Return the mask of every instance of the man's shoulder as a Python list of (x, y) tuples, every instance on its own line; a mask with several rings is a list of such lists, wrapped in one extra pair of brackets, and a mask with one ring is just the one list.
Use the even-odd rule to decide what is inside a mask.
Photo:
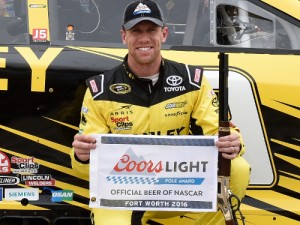
[(109, 82), (110, 82), (115, 79), (112, 78), (119, 75), (117, 74), (120, 73), (120, 69), (121, 65), (109, 70), (105, 71), (105, 72), (91, 77), (86, 80), (86, 84), (90, 91), (93, 97), (97, 95), (97, 96), (103, 93), (104, 92), (106, 87), (108, 87)]
[(165, 59), (165, 64), (168, 69), (169, 69), (168, 73), (173, 73), (176, 75), (183, 76), (187, 78), (191, 84), (199, 86), (201, 85), (201, 83), (203, 75), (203, 67), (199, 65), (193, 65), (185, 64), (167, 59)]

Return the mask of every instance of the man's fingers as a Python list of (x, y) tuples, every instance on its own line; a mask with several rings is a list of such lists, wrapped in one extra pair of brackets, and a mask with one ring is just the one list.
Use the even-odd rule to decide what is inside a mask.
[(96, 139), (88, 135), (79, 134), (79, 133), (74, 136), (74, 141), (76, 140), (80, 142), (93, 143), (95, 144), (96, 143)]
[(231, 142), (237, 140), (239, 140), (239, 135), (236, 133), (234, 132), (229, 135), (220, 137), (219, 136), (219, 140), (220, 142), (224, 142), (228, 141)]
[(218, 148), (219, 152), (221, 152), (223, 157), (227, 159), (233, 159), (237, 156), (238, 156), (240, 149), (240, 144), (239, 135), (235, 133), (231, 133), (231, 134), (226, 136), (220, 137), (216, 143), (216, 145)]
[(74, 142), (73, 140), (72, 146), (75, 148), (87, 149), (88, 150), (96, 148), (96, 139), (88, 135), (80, 134), (76, 134), (74, 137)]
[(227, 159), (233, 159), (237, 157), (239, 155), (235, 153), (233, 154), (222, 153), (222, 157), (226, 158)]
[(90, 155), (90, 150), (96, 148), (96, 139), (88, 135), (81, 134), (77, 134), (74, 136), (74, 140), (72, 144), (75, 153), (79, 160), (86, 161), (89, 159)]
[(76, 140), (74, 140), (72, 144), (72, 145), (76, 150), (81, 149), (87, 150), (94, 149), (96, 148), (96, 144), (95, 143), (85, 142), (80, 141)]

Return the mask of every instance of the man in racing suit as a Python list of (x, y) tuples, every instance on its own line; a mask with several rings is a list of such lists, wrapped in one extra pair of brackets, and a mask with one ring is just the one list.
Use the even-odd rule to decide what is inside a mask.
[[(171, 61), (163, 58), (160, 51), (161, 45), (166, 39), (168, 35), (168, 28), (164, 26), (162, 13), (158, 5), (150, 0), (131, 2), (124, 11), (124, 23), (121, 31), (123, 43), (128, 46), (128, 53), (122, 64), (104, 73), (87, 80), (87, 90), (83, 102), (81, 114), (80, 131), (74, 138), (71, 156), (73, 168), (83, 177), (89, 178), (89, 152), (96, 147), (95, 139), (89, 135), (105, 133), (122, 134), (178, 135), (218, 135), (218, 104), (217, 97), (203, 73), (203, 67), (186, 65)], [(245, 150), (241, 135), (236, 127), (232, 125), (230, 135), (219, 138), (216, 144), (223, 157), (231, 159), (231, 191), (242, 200), (249, 180), (249, 165), (241, 156)], [(145, 225), (149, 219), (158, 218), (165, 218), (182, 215), (184, 212), (170, 212), (115, 210), (95, 208), (91, 209), (94, 223), (98, 225)], [(224, 224), (224, 219), (222, 213), (199, 213), (198, 222), (206, 224)]]

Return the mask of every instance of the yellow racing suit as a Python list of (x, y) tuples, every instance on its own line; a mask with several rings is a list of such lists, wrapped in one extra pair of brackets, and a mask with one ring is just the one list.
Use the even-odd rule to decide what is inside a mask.
[[(81, 114), (80, 132), (84, 134), (99, 134), (103, 133), (126, 134), (174, 135), (218, 135), (218, 102), (217, 97), (207, 80), (203, 75), (203, 68), (196, 66), (185, 65), (165, 59), (162, 60), (158, 81), (153, 86), (151, 80), (135, 76), (127, 66), (127, 55), (123, 63), (115, 68), (87, 80), (87, 90), (83, 102)], [(162, 212), (100, 209), (91, 209), (95, 225), (145, 225), (149, 219), (165, 218), (182, 215), (182, 212)], [(245, 150), (241, 135), (241, 148), (240, 155), (231, 162), (231, 189), (241, 200), (244, 196), (249, 180), (249, 165), (241, 156)], [(199, 213), (198, 224), (224, 224), (223, 214), (218, 213)], [(84, 177), (89, 178), (89, 162), (82, 162), (76, 158), (72, 150), (71, 155), (73, 168)], [(238, 132), (237, 127), (231, 126), (231, 132)]]

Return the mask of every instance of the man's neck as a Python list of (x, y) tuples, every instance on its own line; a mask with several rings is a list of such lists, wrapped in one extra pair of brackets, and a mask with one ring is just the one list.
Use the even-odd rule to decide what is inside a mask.
[(140, 64), (136, 62), (129, 57), (128, 60), (128, 66), (130, 69), (136, 76), (141, 77), (147, 77), (155, 75), (155, 74), (159, 73), (160, 69), (161, 63), (162, 58), (161, 57), (156, 60), (155, 62), (148, 64)]

